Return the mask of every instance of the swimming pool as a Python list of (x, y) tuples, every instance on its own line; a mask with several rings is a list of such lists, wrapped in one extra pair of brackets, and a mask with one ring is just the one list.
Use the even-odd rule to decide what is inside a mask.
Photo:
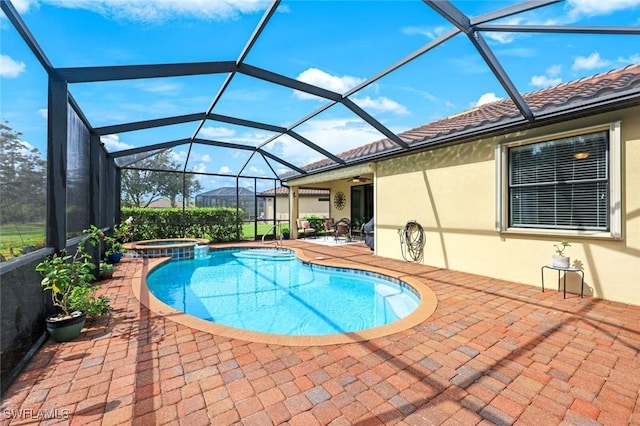
[(149, 291), (162, 302), (181, 312), (218, 324), (256, 332), (296, 336), (314, 336), (358, 332), (392, 323), (412, 314), (421, 302), (413, 286), (399, 280), (373, 273), (311, 264), (298, 260), (293, 251), (270, 249), (227, 249), (214, 251), (204, 259), (172, 261), (164, 264), (151, 272), (146, 280)]

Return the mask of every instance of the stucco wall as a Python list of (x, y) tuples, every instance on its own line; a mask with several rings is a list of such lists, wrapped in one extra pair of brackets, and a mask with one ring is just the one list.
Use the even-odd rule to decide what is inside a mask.
[[(319, 201), (320, 198), (326, 198), (326, 196), (315, 195), (313, 196), (304, 196), (300, 197), (299, 206), (300, 217), (311, 216), (327, 217), (329, 209), (329, 201)], [(276, 207), (275, 218), (279, 220), (285, 220), (289, 219), (289, 212), (288, 197), (282, 196), (277, 198)], [(267, 218), (273, 218), (273, 203), (268, 201), (266, 209), (267, 213)]]
[[(567, 251), (573, 262), (577, 261), (583, 266), (585, 274), (585, 294), (604, 299), (640, 305), (640, 108), (559, 124), (542, 129), (425, 152), (378, 163), (375, 183), (376, 199), (376, 246), (378, 255), (394, 258), (402, 258), (398, 230), (411, 220), (417, 220), (425, 230), (426, 244), (423, 263), (430, 265), (478, 274), (540, 287), (542, 265), (549, 264), (555, 243), (563, 239), (569, 239), (572, 245)], [(496, 172), (495, 148), (498, 143), (541, 136), (617, 121), (622, 120), (622, 240), (571, 235), (536, 235), (499, 233), (495, 227)], [(567, 288), (574, 293), (580, 290), (577, 274), (569, 274)], [(545, 285), (554, 288), (557, 277), (555, 270), (545, 274)]]

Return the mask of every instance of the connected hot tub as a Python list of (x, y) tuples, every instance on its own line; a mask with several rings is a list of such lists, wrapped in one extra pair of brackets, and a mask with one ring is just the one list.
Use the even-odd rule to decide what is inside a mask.
[(198, 238), (172, 238), (168, 239), (145, 240), (130, 243), (125, 246), (127, 253), (133, 257), (151, 258), (166, 257), (170, 257), (177, 260), (197, 259), (206, 257), (209, 253), (209, 240)]

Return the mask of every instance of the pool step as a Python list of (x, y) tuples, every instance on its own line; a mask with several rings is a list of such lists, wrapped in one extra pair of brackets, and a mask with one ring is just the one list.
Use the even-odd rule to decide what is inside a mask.
[(259, 259), (280, 260), (284, 260), (293, 259), (295, 256), (294, 252), (289, 250), (269, 249), (246, 249), (233, 254), (233, 256), (240, 258)]
[(414, 298), (399, 289), (382, 284), (376, 284), (375, 291), (383, 298), (394, 313), (399, 318), (403, 318), (405, 317), (415, 310), (417, 304)]

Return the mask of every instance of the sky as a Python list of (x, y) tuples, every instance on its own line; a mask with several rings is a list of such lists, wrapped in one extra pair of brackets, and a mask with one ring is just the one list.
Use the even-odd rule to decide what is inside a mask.
[[(15, 0), (11, 1), (54, 67), (73, 67), (237, 60), (270, 3), (246, 0)], [(283, 1), (243, 62), (342, 94), (373, 77), (454, 27), (421, 1), (360, 1)], [(393, 132), (398, 133), (507, 96), (505, 91), (466, 37), (459, 35), (349, 96), (355, 103)], [(621, 35), (481, 33), (520, 93), (530, 92), (640, 62), (640, 43), (637, 35)], [(227, 74), (195, 76), (68, 85), (71, 93), (93, 127), (97, 127), (206, 111), (223, 84)], [(20, 134), (24, 145), (46, 151), (47, 75), (3, 13), (0, 18), (0, 119)], [(325, 104), (326, 100), (236, 73), (212, 112), (288, 128)], [(494, 23), (551, 25), (640, 26), (640, 0), (570, 0), (507, 18)], [(335, 154), (385, 137), (344, 106), (337, 104), (295, 128), (297, 133)], [(267, 142), (263, 149), (300, 167), (324, 157), (289, 136), (208, 120), (198, 134), (199, 138), (257, 146)], [(196, 145), (189, 151), (186, 145), (173, 148), (173, 159), (196, 172), (236, 175), (244, 165), (243, 175), (273, 176), (271, 169), (259, 156), (249, 160), (248, 152)], [(192, 137), (198, 128), (197, 122), (102, 137), (109, 152)], [(465, 14), (474, 17), (519, 1), (452, 1)], [(199, 177), (205, 190), (227, 185), (228, 179), (214, 176)], [(269, 163), (278, 174), (289, 170), (275, 162)]]

